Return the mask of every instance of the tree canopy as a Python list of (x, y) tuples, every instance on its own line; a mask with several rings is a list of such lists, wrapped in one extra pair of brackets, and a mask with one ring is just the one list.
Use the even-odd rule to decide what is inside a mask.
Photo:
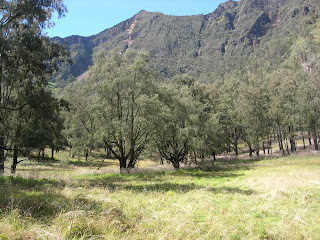
[[(53, 72), (58, 70), (59, 64), (66, 60), (67, 54), (64, 48), (57, 44), (51, 42), (50, 39), (43, 34), (43, 29), (52, 26), (51, 18), (54, 11), (58, 12), (59, 17), (64, 15), (66, 9), (61, 0), (10, 0), (6, 1), (2, 0), (0, 3), (0, 110), (0, 172), (4, 172), (4, 150), (15, 150), (32, 145), (32, 147), (39, 147), (47, 141), (39, 136), (47, 137), (45, 133), (40, 134), (41, 128), (52, 129), (46, 126), (55, 120), (54, 113), (58, 105), (58, 103), (47, 89), (48, 81)], [(31, 127), (33, 133), (38, 132), (37, 139), (37, 144), (26, 141), (22, 141), (22, 131), (28, 131)], [(49, 114), (49, 110), (53, 111)]]

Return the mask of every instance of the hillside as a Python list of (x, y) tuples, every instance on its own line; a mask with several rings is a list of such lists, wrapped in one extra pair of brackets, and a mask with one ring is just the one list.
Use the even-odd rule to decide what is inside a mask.
[[(64, 39), (53, 37), (53, 41), (66, 44), (74, 63), (72, 67), (63, 66), (62, 71), (54, 77), (55, 86), (59, 88), (64, 87), (66, 83), (73, 81), (84, 73), (93, 62), (94, 56), (100, 51), (109, 51), (116, 48), (123, 52), (129, 49), (146, 50), (150, 52), (152, 68), (162, 73), (163, 77), (171, 77), (176, 74), (185, 73), (198, 77), (204, 81), (209, 82), (224, 79), (226, 73), (239, 75), (247, 74), (244, 70), (250, 61), (257, 59), (262, 62), (261, 66), (279, 64), (290, 58), (297, 47), (297, 40), (303, 41), (311, 31), (314, 35), (313, 40), (319, 39), (319, 19), (320, 3), (316, 0), (242, 0), (238, 2), (231, 0), (222, 4), (213, 12), (207, 15), (183, 16), (170, 16), (160, 13), (141, 11), (133, 17), (91, 37), (70, 36)], [(300, 67), (311, 68), (310, 63), (304, 62)]]

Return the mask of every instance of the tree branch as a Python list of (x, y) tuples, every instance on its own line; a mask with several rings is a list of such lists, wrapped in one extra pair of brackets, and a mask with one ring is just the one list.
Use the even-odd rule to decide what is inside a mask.
[(27, 107), (28, 103), (26, 103), (22, 105), (21, 106), (16, 108), (12, 108), (8, 107), (0, 106), (0, 109), (8, 110), (13, 111), (17, 111), (23, 109), (26, 105)]

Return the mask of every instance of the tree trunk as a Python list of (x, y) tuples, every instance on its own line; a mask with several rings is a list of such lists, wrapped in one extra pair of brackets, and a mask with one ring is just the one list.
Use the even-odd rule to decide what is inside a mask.
[(1, 176), (4, 172), (5, 168), (4, 161), (5, 163), (5, 155), (4, 151), (5, 151), (2, 146), (4, 146), (4, 140), (2, 135), (1, 133), (0, 140), (0, 174)]
[(270, 135), (269, 142), (268, 154), (271, 153), (272, 155), (272, 138)]
[(285, 155), (285, 150), (284, 149), (283, 142), (282, 135), (280, 135), (280, 143), (281, 147), (280, 148), (281, 150), (279, 151), (282, 151), (282, 154)]
[(286, 135), (284, 135), (285, 147), (288, 154), (289, 155), (290, 154), (288, 141), (286, 137)]
[[(134, 131), (135, 119), (134, 112), (135, 96), (135, 92), (134, 87), (131, 92), (130, 115), (130, 128), (129, 132), (130, 136), (130, 152), (128, 168), (134, 168), (136, 162), (135, 153), (135, 149), (136, 143), (134, 135)], [(135, 86), (136, 79), (136, 75), (134, 75), (133, 80), (133, 86)]]
[(289, 127), (290, 141), (290, 146), (291, 152), (295, 152), (296, 150), (296, 144), (294, 136), (294, 127)]
[(249, 148), (249, 156), (252, 157), (252, 154), (253, 152), (251, 144), (248, 144)]
[[(277, 132), (279, 144), (280, 152), (281, 150), (284, 156), (285, 154), (285, 152), (283, 144), (283, 139), (280, 123), (280, 121), (277, 117)], [(285, 139), (285, 136), (284, 137)]]
[(132, 148), (130, 152), (130, 157), (128, 165), (128, 168), (134, 168), (136, 161), (134, 151), (133, 147), (134, 149), (134, 146), (131, 146)]
[(107, 158), (111, 158), (111, 153), (109, 149), (107, 149), (106, 153), (107, 151)]
[(119, 158), (120, 166), (120, 171), (122, 169), (126, 169), (127, 167), (127, 160), (123, 158), (121, 158), (120, 160)]
[(0, 148), (0, 175), (3, 175), (5, 167), (4, 164), (5, 158), (4, 149), (2, 148)]
[(281, 142), (279, 130), (277, 128), (277, 134), (279, 149), (279, 151), (282, 151)]
[(88, 152), (88, 148), (85, 153), (85, 161), (87, 162), (88, 161), (88, 157), (89, 153)]
[(217, 162), (216, 161), (216, 152), (214, 152), (212, 153), (213, 157), (213, 163)]
[[(4, 131), (0, 130), (0, 175), (3, 175), (5, 167), (4, 165), (5, 159), (4, 148), (4, 139), (3, 132)], [(0, 102), (1, 106), (3, 104), (3, 100), (2, 95), (3, 97), (2, 90), (2, 65), (1, 63), (0, 70)]]
[(234, 150), (237, 157), (238, 155), (238, 139), (237, 130), (238, 129), (234, 128)]
[(312, 144), (311, 138), (311, 134), (309, 130), (308, 132), (308, 136), (309, 146), (309, 150), (311, 148)]
[(14, 174), (15, 174), (17, 165), (18, 163), (18, 150), (17, 146), (14, 146), (13, 161), (11, 168), (11, 173)]
[(180, 165), (180, 161), (181, 159), (179, 158), (178, 151), (175, 151), (174, 154), (173, 159), (172, 157), (171, 161), (175, 169), (179, 169)]
[(173, 165), (175, 169), (179, 169), (180, 165), (179, 159), (174, 159), (172, 162)]
[(126, 159), (123, 157), (119, 159), (120, 165), (120, 173), (123, 174), (128, 174), (129, 172), (128, 168), (127, 167), (127, 159)]
[(313, 138), (314, 142), (315, 149), (316, 151), (319, 150), (318, 142), (317, 137), (315, 137)]
[(304, 132), (302, 126), (301, 119), (300, 122), (300, 133), (302, 137), (303, 142), (303, 146), (304, 150), (306, 149), (305, 138)]
[(130, 160), (128, 164), (128, 168), (132, 169), (133, 167), (134, 169), (135, 165), (136, 161), (134, 161)]
[(52, 149), (51, 156), (51, 160), (54, 160), (54, 147), (52, 147), (51, 151)]
[(259, 138), (260, 137), (256, 136), (256, 142), (255, 147), (256, 155), (259, 156), (260, 154), (260, 149)]

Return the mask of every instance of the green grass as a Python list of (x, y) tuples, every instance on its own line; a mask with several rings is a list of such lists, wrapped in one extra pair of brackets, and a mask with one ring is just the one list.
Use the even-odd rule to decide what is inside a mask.
[[(30, 166), (26, 163), (20, 167), (25, 177), (0, 177), (0, 239), (231, 239), (320, 239), (320, 154), (310, 152), (309, 153), (277, 158), (254, 160), (239, 160), (217, 163), (214, 168), (209, 166), (201, 169), (183, 169), (178, 171), (154, 172), (142, 172), (126, 175), (112, 173), (84, 172), (85, 166), (71, 165), (63, 161), (54, 162), (48, 165), (35, 165)], [(34, 177), (26, 173), (34, 167), (40, 173)], [(49, 178), (42, 177), (49, 172), (51, 174)], [(45, 168), (45, 173), (40, 172)]]

